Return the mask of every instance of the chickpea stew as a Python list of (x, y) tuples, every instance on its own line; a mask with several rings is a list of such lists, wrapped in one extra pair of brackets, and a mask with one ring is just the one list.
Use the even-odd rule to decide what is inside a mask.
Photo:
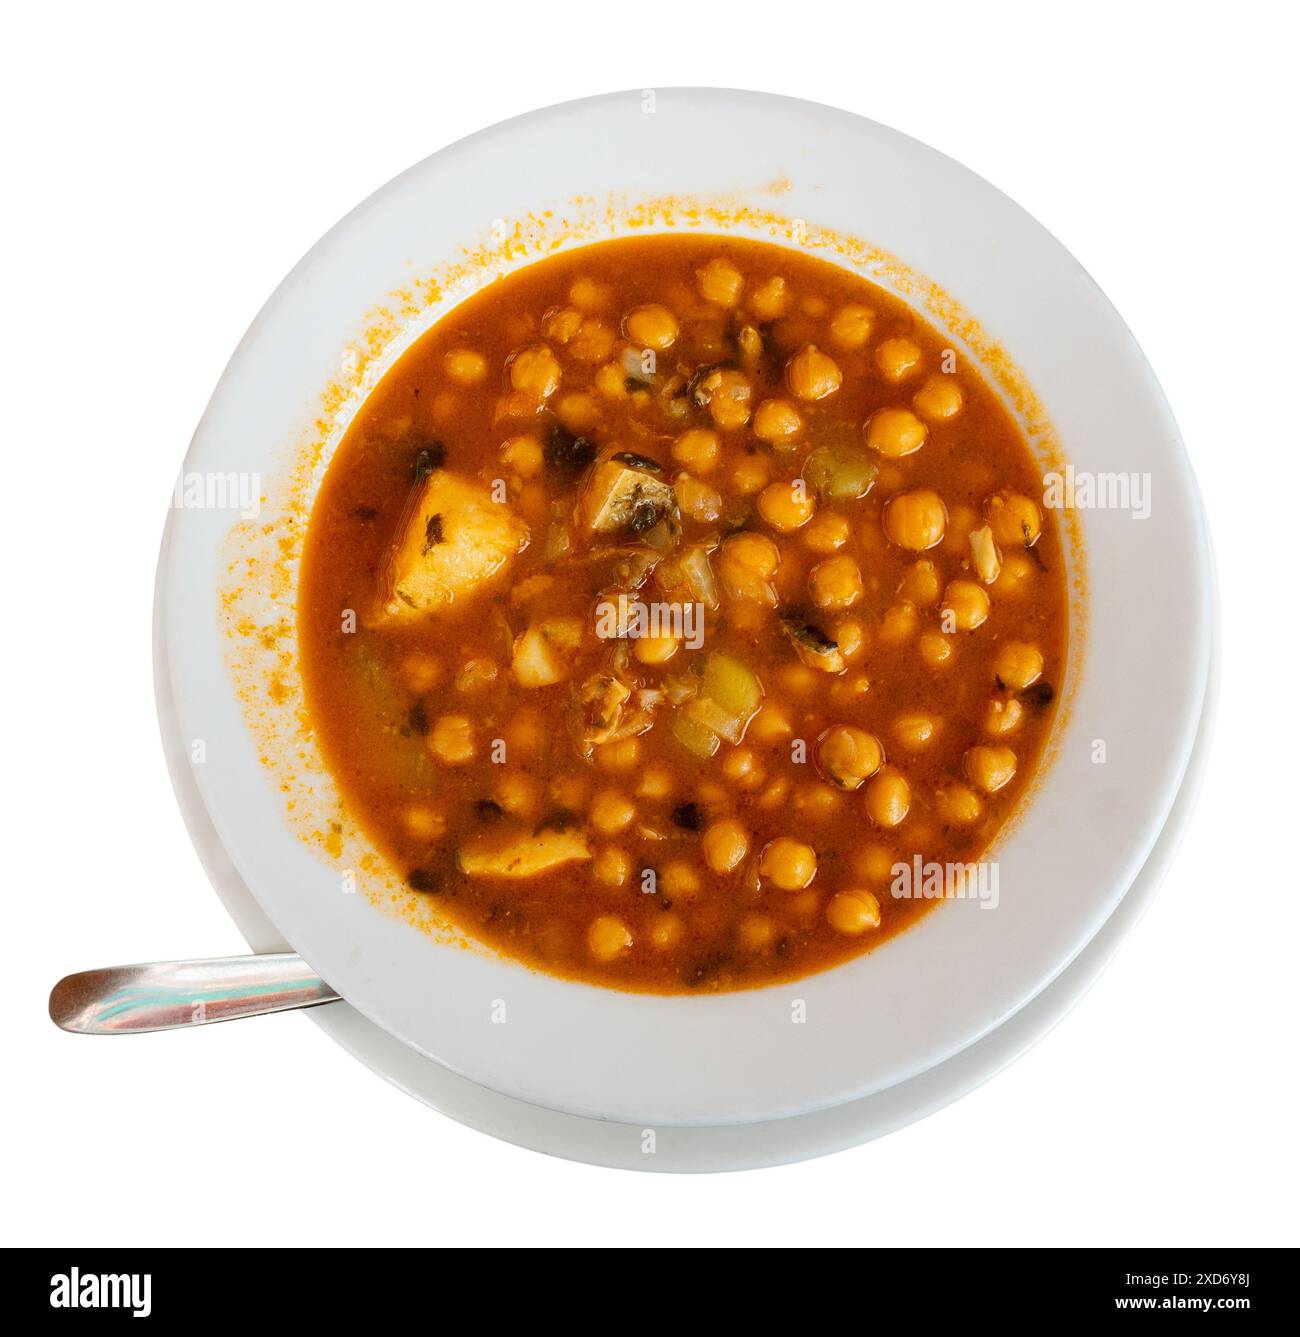
[(624, 239), (559, 254), (496, 282), (452, 311), (409, 349), (362, 406), (330, 464), (311, 518), (299, 586), (300, 655), (311, 723), (349, 809), (413, 889), (474, 937), (539, 969), (612, 987), (659, 992), (723, 991), (796, 978), (855, 956), (916, 921), (935, 901), (894, 895), (896, 865), (976, 862), (1025, 794), (1052, 725), (1067, 655), (1065, 555), (1053, 516), (1039, 506), (1039, 468), (1014, 420), (973, 366), (897, 297), (831, 264), (766, 243), (697, 235)]

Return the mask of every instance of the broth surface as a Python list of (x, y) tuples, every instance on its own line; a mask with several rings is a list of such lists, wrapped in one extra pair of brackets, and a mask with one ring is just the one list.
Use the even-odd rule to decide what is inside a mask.
[(679, 993), (752, 987), (816, 972), (879, 944), (936, 903), (893, 895), (898, 866), (976, 863), (1029, 786), (1052, 724), (1065, 666), (1067, 604), (1064, 558), (1055, 518), (1040, 507), (1040, 471), (1014, 420), (975, 369), (902, 301), (849, 272), (784, 248), (729, 238), (669, 235), (616, 241), (559, 254), (489, 285), (419, 338), (363, 404), (332, 460), (311, 517), (299, 586), (300, 655), (311, 723), (349, 809), (403, 876), (474, 937), (549, 972), (621, 988)]

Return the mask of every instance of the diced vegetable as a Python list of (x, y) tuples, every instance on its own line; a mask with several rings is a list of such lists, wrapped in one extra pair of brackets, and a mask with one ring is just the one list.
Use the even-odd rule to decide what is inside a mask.
[(820, 446), (809, 454), (803, 466), (803, 476), (823, 502), (846, 502), (861, 498), (872, 488), (879, 471), (879, 465), (869, 452), (855, 441)]
[[(604, 533), (627, 530), (640, 535), (652, 529), (674, 505), (674, 495), (671, 485), (649, 470), (632, 466), (618, 458), (612, 458), (598, 465), (583, 490), (580, 509), (583, 521), (590, 529)], [(624, 460), (638, 457), (625, 455)]]
[(457, 602), (478, 594), (502, 575), (512, 560), (528, 543), (529, 529), (506, 504), (495, 500), (489, 490), (477, 481), (436, 469), (418, 483), (388, 558), (381, 571), (380, 596), (384, 612), (389, 618), (445, 610)]
[(656, 570), (656, 584), (670, 599), (702, 603), (707, 610), (714, 611), (718, 606), (717, 588), (709, 555), (710, 544), (694, 544), (683, 549), (681, 553), (662, 562)]
[(999, 576), (1001, 569), (1001, 560), (991, 526), (987, 523), (971, 531), (969, 538), (973, 566), (981, 581), (986, 584), (992, 584)]
[(576, 436), (557, 424), (553, 429), (544, 449), (543, 459), (547, 469), (563, 480), (571, 480), (581, 475), (595, 457), (596, 447), (588, 438)]
[(672, 718), (671, 728), (674, 736), (688, 752), (698, 757), (707, 759), (715, 753), (720, 745), (720, 740), (717, 734), (704, 723), (690, 713), (693, 703), (675, 712)]
[(725, 710), (737, 716), (744, 716), (746, 720), (758, 709), (762, 701), (762, 689), (758, 679), (750, 669), (739, 660), (719, 652), (713, 652), (706, 659), (703, 680), (703, 695), (709, 697)]
[[(720, 652), (713, 652), (705, 661), (698, 694), (680, 707), (674, 716), (673, 732), (687, 749), (698, 756), (711, 756), (721, 739), (733, 744), (740, 742), (749, 721), (762, 704), (762, 689), (757, 677), (741, 661)], [(710, 744), (701, 731), (713, 736)]]
[(470, 876), (494, 876), (518, 879), (533, 877), (566, 863), (589, 860), (591, 853), (585, 836), (579, 827), (546, 828), (536, 831), (516, 828), (505, 831), (494, 829), (472, 837), (458, 850), (457, 859), (461, 871)]
[(782, 627), (802, 662), (808, 666), (830, 673), (838, 674), (844, 670), (845, 662), (837, 642), (809, 620), (801, 610), (789, 610), (779, 615)]
[(583, 710), (585, 742), (591, 747), (610, 740), (620, 724), (624, 705), (631, 696), (631, 687), (609, 674), (596, 674), (584, 682), (578, 697)]
[(568, 675), (569, 659), (582, 640), (582, 622), (575, 618), (551, 618), (531, 626), (514, 643), (511, 668), (520, 685), (529, 688), (548, 686), (563, 680)]

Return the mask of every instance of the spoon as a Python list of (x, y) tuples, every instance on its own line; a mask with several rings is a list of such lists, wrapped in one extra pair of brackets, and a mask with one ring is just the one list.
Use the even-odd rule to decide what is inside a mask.
[(168, 1030), (308, 1007), (335, 1001), (340, 997), (297, 955), (290, 952), (247, 956), (117, 966), (85, 971), (66, 976), (56, 984), (49, 998), (49, 1015), (58, 1027), (74, 1033), (103, 1035)]

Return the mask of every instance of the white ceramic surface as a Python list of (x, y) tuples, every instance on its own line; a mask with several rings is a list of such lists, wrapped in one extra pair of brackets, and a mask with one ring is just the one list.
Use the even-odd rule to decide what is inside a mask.
[[(649, 1129), (642, 1125), (571, 1115), (519, 1101), (465, 1079), (396, 1039), (344, 1002), (309, 1011), (305, 1015), (373, 1071), (437, 1111), (490, 1136), (554, 1156), (618, 1169), (675, 1173), (723, 1172), (780, 1165), (833, 1153), (878, 1138), (932, 1114), (974, 1090), (1017, 1059), (1055, 1027), (1090, 988), (1154, 898), (1191, 819), (1210, 753), (1218, 680), (1216, 652), (1196, 743), (1173, 809), (1148, 858), (1118, 907), (1084, 950), (1051, 984), (994, 1031), (940, 1064), (884, 1090), (807, 1114), (745, 1124)], [(166, 747), (182, 809), (203, 863), (236, 924), (254, 951), (276, 951), (287, 946), (241, 881), (220, 844), (195, 787), (169, 700), (162, 696), (159, 705)]]
[[(1194, 482), (1170, 415), (1147, 365), (1116, 313), (1071, 257), (1020, 208), (952, 161), (884, 127), (810, 103), (716, 90), (660, 90), (650, 116), (638, 92), (558, 106), (496, 127), (431, 157), (377, 193), (322, 240), (270, 299), (228, 366), (186, 458), (185, 472), (274, 471), (377, 300), (506, 217), (596, 194), (723, 193), (862, 238), (898, 255), (958, 297), (1017, 362), (1046, 407), (1076, 468), (1150, 474), (1155, 495), (1149, 520), (1103, 510), (1084, 514), (1091, 592), (1089, 655), (1055, 763), (1016, 833), (1000, 848), (1001, 904), (995, 913), (956, 902), (868, 957), (793, 985), (719, 997), (652, 998), (594, 990), (438, 944), (355, 896), (340, 896), (338, 877), (288, 830), (225, 673), (213, 598), (229, 516), (202, 510), (173, 511), (159, 571), (159, 646), (180, 739), (220, 740), (192, 775), (220, 843), (270, 921), (366, 1018), (465, 1077), (511, 1096), (564, 1112), (665, 1126), (772, 1120), (832, 1107), (920, 1074), (988, 1034), (1054, 979), (1099, 931), (1146, 859), (1174, 801), (1201, 715), (1210, 649), (1208, 544)], [(755, 186), (780, 176), (790, 184), (777, 203)], [(509, 1025), (492, 1024), (494, 1000), (506, 999)], [(792, 1025), (792, 1000), (802, 1000), (808, 1023)], [(1106, 765), (1093, 762), (1095, 739), (1107, 741)]]

